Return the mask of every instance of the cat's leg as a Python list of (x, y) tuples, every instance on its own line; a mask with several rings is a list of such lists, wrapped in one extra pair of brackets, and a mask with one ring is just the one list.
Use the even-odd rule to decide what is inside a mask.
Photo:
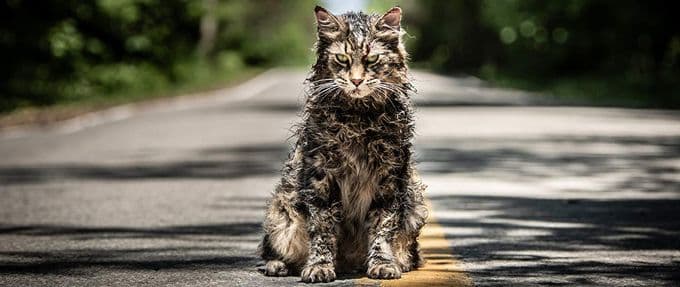
[(422, 265), (423, 263), (418, 244), (416, 235), (405, 232), (405, 230), (399, 230), (396, 235), (391, 245), (395, 260), (395, 262), (403, 273), (408, 272)]
[(305, 204), (307, 215), (307, 228), (309, 240), (309, 247), (307, 261), (301, 272), (301, 278), (303, 282), (311, 283), (316, 282), (330, 282), (335, 280), (336, 276), (335, 270), (337, 247), (337, 239), (339, 232), (340, 206), (336, 199), (339, 191), (332, 187), (337, 187), (330, 177), (319, 167), (324, 165), (321, 163), (309, 165), (304, 171), (303, 178), (307, 179), (300, 184), (306, 187), (299, 191), (302, 200)]
[(427, 186), (423, 184), (419, 176), (415, 170), (410, 169), (410, 179), (405, 190), (405, 197), (407, 198), (403, 213), (404, 223), (397, 241), (395, 244), (398, 248), (401, 254), (397, 255), (398, 261), (402, 267), (402, 271), (407, 272), (423, 265), (424, 261), (421, 254), (419, 244), (417, 240), (423, 227), (426, 223), (429, 216), (429, 210), (425, 202), (424, 193)]
[(367, 275), (371, 278), (382, 279), (393, 279), (400, 278), (402, 272), (407, 272), (421, 265), (422, 261), (417, 241), (421, 229), (425, 223), (428, 213), (427, 208), (424, 203), (423, 192), (425, 186), (420, 183), (419, 179), (412, 177), (408, 184), (404, 186), (400, 186), (397, 179), (385, 180), (382, 187), (386, 193), (393, 196), (383, 197), (377, 205), (382, 207), (369, 212), (369, 246)]
[(283, 261), (279, 260), (270, 260), (268, 261), (267, 261), (264, 267), (263, 273), (267, 276), (286, 276), (289, 274), (289, 270), (287, 265)]
[(367, 261), (368, 268), (367, 271), (367, 277), (375, 279), (397, 279), (401, 277), (401, 269), (394, 254), (392, 246), (394, 242), (395, 232), (398, 228), (399, 215), (397, 210), (383, 208), (374, 210), (369, 213), (369, 251)]
[(301, 278), (303, 282), (311, 283), (318, 282), (330, 282), (335, 280), (336, 276), (335, 269), (337, 246), (337, 227), (339, 210), (337, 205), (325, 206), (319, 206), (312, 204), (309, 207), (308, 230), (310, 241), (307, 261), (301, 272)]
[(295, 193), (277, 193), (270, 204), (265, 219), (264, 225), (265, 235), (260, 246), (260, 255), (266, 261), (263, 272), (266, 276), (285, 276), (294, 273), (306, 262), (309, 240), (307, 235), (306, 224), (303, 216), (296, 211), (293, 205)]
[(306, 218), (298, 207), (299, 195), (297, 188), (298, 173), (301, 168), (301, 162), (302, 156), (300, 148), (296, 148), (290, 155), (283, 169), (281, 181), (277, 186), (270, 202), (269, 202), (263, 225), (265, 235), (259, 247), (260, 256), (266, 261), (263, 272), (269, 276), (284, 276), (299, 272), (300, 268), (306, 263), (309, 241), (307, 230)]

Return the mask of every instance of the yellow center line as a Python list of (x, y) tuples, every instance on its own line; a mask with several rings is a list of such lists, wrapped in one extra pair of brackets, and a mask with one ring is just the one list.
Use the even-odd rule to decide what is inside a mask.
[(395, 286), (473, 286), (472, 280), (463, 270), (458, 260), (453, 256), (453, 252), (448, 241), (445, 237), (444, 229), (436, 220), (433, 215), (431, 203), (428, 200), (427, 204), (430, 212), (430, 216), (428, 222), (422, 230), (419, 240), (423, 256), (426, 261), (424, 265), (416, 270), (401, 274), (403, 278), (396, 280), (374, 280), (366, 277), (354, 280), (357, 285), (376, 285), (388, 287)]

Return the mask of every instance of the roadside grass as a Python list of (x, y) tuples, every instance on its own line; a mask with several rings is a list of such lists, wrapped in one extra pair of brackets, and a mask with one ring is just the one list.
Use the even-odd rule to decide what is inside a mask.
[(484, 76), (480, 77), (495, 86), (526, 90), (539, 93), (546, 97), (546, 101), (558, 105), (592, 106), (638, 108), (680, 109), (680, 82), (669, 80), (654, 81), (643, 79), (633, 80), (607, 75), (592, 75), (572, 76), (549, 79), (531, 78), (514, 76), (500, 73), (496, 73), (492, 76)]
[(125, 90), (109, 93), (97, 93), (86, 96), (63, 100), (53, 105), (45, 106), (36, 106), (22, 107), (12, 111), (0, 114), (0, 130), (23, 125), (44, 125), (73, 118), (88, 113), (98, 111), (125, 104), (162, 100), (166, 98), (181, 96), (204, 91), (208, 91), (232, 86), (251, 78), (265, 70), (265, 68), (247, 67), (234, 70), (204, 69), (195, 71), (198, 76), (175, 84), (159, 85), (152, 89)]

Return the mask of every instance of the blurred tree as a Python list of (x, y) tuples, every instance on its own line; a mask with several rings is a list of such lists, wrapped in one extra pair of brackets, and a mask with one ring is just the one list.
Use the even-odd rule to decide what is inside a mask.
[(442, 71), (453, 72), (469, 71), (474, 70), (486, 62), (495, 59), (500, 45), (496, 38), (496, 33), (489, 27), (483, 24), (481, 20), (482, 7), (478, 0), (461, 0), (457, 1), (420, 1), (406, 4), (408, 8), (404, 13), (407, 30), (416, 40), (407, 42), (412, 45), (412, 56), (414, 60), (420, 62), (433, 69)]
[(204, 58), (210, 56), (214, 50), (216, 38), (217, 36), (218, 20), (215, 13), (218, 6), (218, 0), (203, 0), (203, 8), (204, 12), (201, 18), (200, 29), (200, 39), (198, 47), (199, 54)]
[(222, 71), (236, 71), (247, 65), (268, 65), (304, 62), (310, 54), (308, 47), (313, 43), (313, 1), (282, 1), (208, 0), (198, 1), (176, 0), (95, 0), (88, 1), (62, 0), (32, 1), (28, 0), (7, 0), (0, 3), (0, 112), (24, 106), (47, 105), (121, 93), (144, 93), (172, 85), (201, 80)]
[[(85, 0), (6, 0), (0, 2), (0, 112), (24, 106), (46, 105), (112, 95), (123, 92), (145, 93), (175, 85), (206, 80), (225, 71), (238, 71), (244, 67), (304, 63), (310, 61), (314, 32), (312, 8), (316, 1), (246, 0)], [(680, 62), (680, 34), (675, 14), (680, 5), (678, 1), (594, 0), (548, 1), (530, 0), (474, 0), (424, 1), (404, 0), (401, 4), (405, 9), (404, 25), (409, 33), (407, 44), (417, 65), (448, 73), (469, 73), (493, 80), (510, 77), (545, 87), (566, 79), (574, 79), (571, 84), (559, 89), (585, 94), (581, 86), (591, 85), (590, 94), (632, 91), (657, 101), (657, 106), (680, 107)], [(393, 3), (372, 1), (368, 5), (383, 11)]]
[(608, 1), (604, 0), (572, 1), (540, 1), (536, 0), (516, 1), (495, 1), (491, 0), (480, 3), (484, 6), (483, 22), (500, 32), (504, 29), (511, 29), (518, 32), (517, 40), (504, 42), (504, 59), (508, 67), (522, 72), (533, 71), (533, 75), (549, 75), (571, 73), (580, 73), (586, 71), (603, 71), (608, 72), (625, 70), (630, 73), (639, 73), (650, 75), (668, 68), (678, 69), (677, 63), (662, 63), (672, 40), (680, 36), (673, 3), (666, 1)]
[(680, 32), (676, 14), (680, 5), (678, 1), (594, 0), (550, 1), (532, 0), (451, 0), (447, 1), (404, 1), (407, 30), (415, 37), (415, 41), (409, 41), (413, 58), (417, 64), (439, 71), (450, 73), (462, 72), (477, 75), (487, 79), (512, 78), (540, 87), (556, 86), (571, 93), (587, 93), (587, 97), (606, 95), (611, 98), (617, 97), (617, 93), (637, 94), (635, 101), (648, 101), (657, 107), (680, 107), (680, 64), (677, 59), (680, 54)]

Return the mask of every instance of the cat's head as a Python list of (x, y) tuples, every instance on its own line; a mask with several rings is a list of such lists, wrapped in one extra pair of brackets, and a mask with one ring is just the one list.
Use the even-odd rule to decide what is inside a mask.
[(315, 11), (317, 23), (318, 39), (316, 47), (318, 57), (310, 80), (316, 93), (330, 93), (351, 98), (383, 97), (395, 93), (405, 93), (408, 88), (407, 68), (406, 63), (408, 57), (402, 42), (403, 31), (400, 24), (402, 10), (398, 7), (392, 8), (383, 15), (367, 15), (363, 13), (350, 12), (340, 15), (334, 15), (322, 7), (316, 6)]

